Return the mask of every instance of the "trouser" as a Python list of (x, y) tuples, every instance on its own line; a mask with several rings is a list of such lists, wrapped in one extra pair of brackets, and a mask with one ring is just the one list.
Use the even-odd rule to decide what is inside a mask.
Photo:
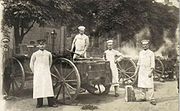
[(149, 101), (150, 100), (156, 99), (154, 97), (154, 88), (141, 88), (141, 93), (140, 93), (144, 100), (145, 99), (148, 97)]
[[(55, 104), (55, 102), (54, 97), (47, 97), (49, 107), (50, 106), (51, 106)], [(37, 98), (37, 105), (42, 106), (43, 104), (43, 98)]]

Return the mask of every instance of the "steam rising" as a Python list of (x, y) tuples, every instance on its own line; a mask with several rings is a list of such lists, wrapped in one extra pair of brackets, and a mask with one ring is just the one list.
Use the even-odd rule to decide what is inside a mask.
[(128, 41), (129, 42), (122, 42), (122, 47), (120, 48), (119, 49), (122, 54), (126, 57), (131, 57), (129, 58), (137, 59), (138, 57), (138, 50), (134, 45), (132, 42)]
[(136, 44), (134, 44), (134, 42), (130, 40), (131, 41), (126, 42), (122, 42), (121, 48), (119, 48), (120, 52), (126, 57), (129, 57), (134, 59), (138, 59), (138, 55), (141, 48), (140, 43), (141, 40), (144, 39), (149, 39), (150, 35), (150, 32), (148, 27), (143, 28), (140, 32), (139, 30), (139, 34), (138, 32), (134, 37), (136, 41)]
[(174, 49), (175, 49), (176, 44), (177, 45), (179, 38), (178, 39), (179, 35), (179, 31), (178, 33), (179, 29), (178, 27), (176, 30), (176, 39), (177, 43), (173, 42), (172, 40), (168, 38), (168, 31), (165, 30), (164, 33), (163, 37), (164, 43), (155, 53), (155, 55), (165, 59), (169, 58), (168, 57), (168, 53)]
[[(122, 42), (120, 49), (119, 47), (118, 49), (125, 57), (129, 57), (135, 59), (139, 58), (138, 57), (138, 54), (141, 48), (140, 41), (143, 39), (150, 39), (151, 35), (150, 37), (150, 31), (148, 27), (146, 27), (143, 29), (138, 33), (134, 36), (134, 37), (136, 41), (136, 44), (134, 44), (135, 42), (130, 41)], [(176, 41), (177, 41), (176, 43), (168, 37), (169, 32), (168, 30), (164, 30), (163, 36), (163, 40), (164, 42), (160, 48), (155, 52), (155, 56), (158, 57), (156, 56), (166, 59), (168, 58), (168, 54), (174, 49), (175, 49), (175, 45), (178, 44), (179, 38), (179, 25), (176, 31)]]

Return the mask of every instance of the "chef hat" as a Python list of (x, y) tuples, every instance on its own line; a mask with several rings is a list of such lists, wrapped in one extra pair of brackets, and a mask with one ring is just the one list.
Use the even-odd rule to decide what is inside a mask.
[(108, 39), (107, 44), (113, 44), (113, 40), (109, 40)]
[(145, 39), (141, 41), (141, 45), (142, 43), (144, 45), (150, 43), (148, 42), (150, 41)]
[(78, 29), (81, 30), (85, 30), (85, 27), (83, 26), (79, 26)]
[(39, 43), (37, 44), (42, 44), (40, 45), (45, 44), (46, 40), (44, 39), (40, 39), (36, 41)]

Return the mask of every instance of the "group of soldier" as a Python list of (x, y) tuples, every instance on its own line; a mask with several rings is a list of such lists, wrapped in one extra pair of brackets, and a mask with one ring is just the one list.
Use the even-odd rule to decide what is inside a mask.
[[(52, 81), (51, 77), (50, 68), (52, 64), (52, 56), (50, 52), (44, 49), (46, 45), (45, 40), (41, 40), (38, 45), (39, 49), (39, 50), (33, 53), (31, 57), (30, 63), (30, 67), (33, 73), (34, 73), (33, 82), (33, 98), (38, 100), (37, 101), (37, 105), (36, 107), (38, 108), (43, 106), (43, 98), (47, 97), (48, 101), (48, 105), (51, 107), (55, 107), (59, 106), (55, 102), (53, 89), (52, 85)], [(143, 49), (144, 50), (140, 51), (136, 70), (135, 69), (135, 74), (138, 74), (138, 86), (140, 90), (142, 97), (139, 101), (145, 101), (149, 98), (151, 105), (156, 105), (156, 102), (154, 96), (154, 88), (153, 75), (153, 71), (155, 67), (155, 58), (154, 54), (149, 48), (149, 40), (142, 40), (141, 42)], [(118, 76), (118, 70), (116, 65), (116, 61), (120, 61), (123, 56), (120, 52), (114, 49), (113, 48), (113, 40), (108, 40), (107, 43), (107, 49), (104, 53), (104, 57), (103, 55), (104, 60), (106, 60), (110, 62), (110, 67), (112, 74), (112, 82), (111, 84), (114, 88), (115, 97), (119, 97), (118, 91), (117, 91), (119, 87)], [(88, 57), (86, 55), (89, 44), (89, 38), (88, 36), (84, 34), (85, 28), (84, 26), (78, 26), (79, 32), (80, 33), (76, 35), (72, 43), (71, 51), (75, 53), (73, 56), (73, 60), (75, 60), (79, 58), (80, 57), (84, 57), (84, 58)]]

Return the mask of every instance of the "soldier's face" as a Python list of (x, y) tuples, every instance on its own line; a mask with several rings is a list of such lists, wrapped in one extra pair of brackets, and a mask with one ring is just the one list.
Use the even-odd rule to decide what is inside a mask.
[(46, 46), (45, 44), (39, 44), (39, 48), (40, 50), (44, 50)]
[(81, 34), (84, 34), (84, 30), (79, 30), (80, 35)]
[(142, 44), (142, 48), (145, 50), (149, 49), (149, 44)]
[(110, 51), (113, 47), (113, 44), (108, 44), (107, 46)]

